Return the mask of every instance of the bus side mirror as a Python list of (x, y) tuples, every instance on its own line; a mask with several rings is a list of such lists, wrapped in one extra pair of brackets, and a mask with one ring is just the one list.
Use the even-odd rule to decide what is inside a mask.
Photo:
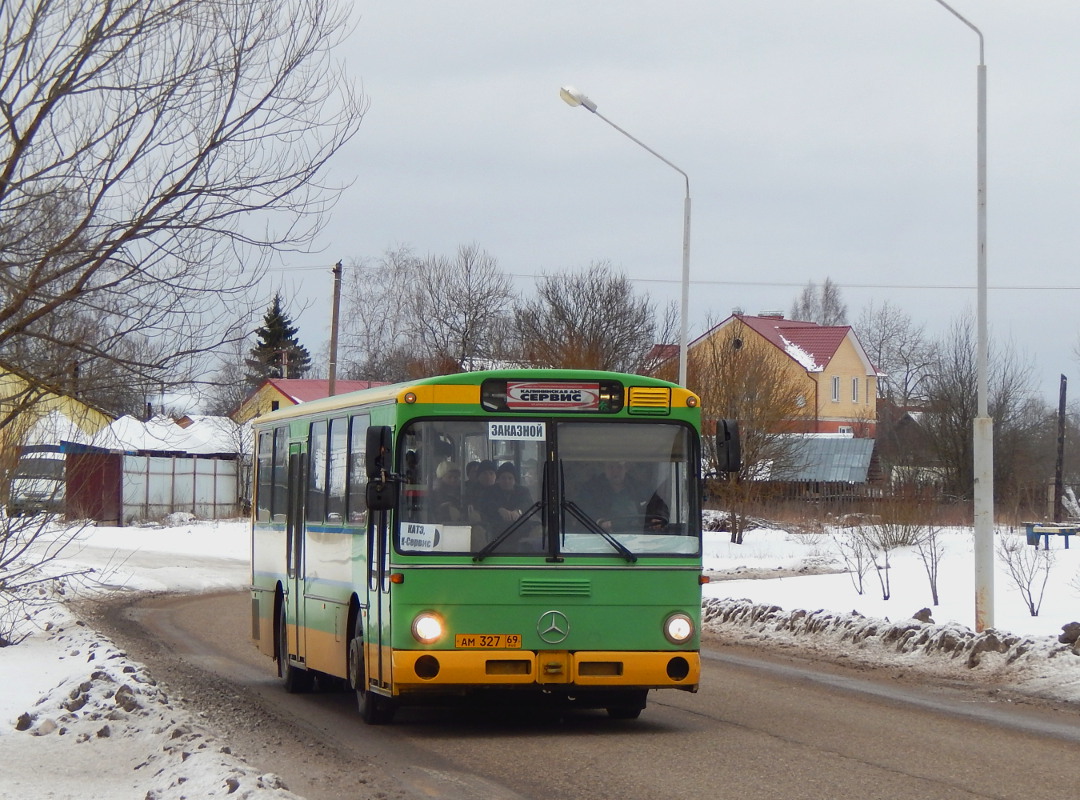
[(369, 482), (383, 477), (384, 472), (391, 472), (392, 435), (390, 426), (369, 426), (366, 433), (366, 472)]
[(396, 507), (398, 498), (399, 482), (391, 480), (375, 479), (367, 483), (366, 500), (368, 509), (375, 511), (385, 511)]
[(721, 472), (738, 472), (741, 467), (741, 447), (737, 420), (718, 420), (716, 431), (716, 452), (717, 470)]

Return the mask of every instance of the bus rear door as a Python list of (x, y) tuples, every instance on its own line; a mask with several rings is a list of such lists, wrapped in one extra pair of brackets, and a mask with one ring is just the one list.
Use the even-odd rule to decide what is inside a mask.
[(288, 472), (288, 501), (286, 535), (286, 559), (287, 575), (286, 598), (289, 619), (294, 620), (296, 635), (287, 637), (289, 655), (302, 664), (306, 662), (304, 598), (304, 553), (307, 471), (307, 457), (299, 444), (291, 444), (289, 449)]

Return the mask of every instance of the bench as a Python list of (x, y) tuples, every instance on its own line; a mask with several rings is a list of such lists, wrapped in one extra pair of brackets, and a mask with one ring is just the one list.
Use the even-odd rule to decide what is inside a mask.
[(1025, 523), (1027, 538), (1027, 543), (1038, 548), (1040, 535), (1043, 539), (1044, 549), (1049, 550), (1050, 535), (1063, 536), (1065, 549), (1069, 549), (1069, 536), (1080, 533), (1080, 525), (1076, 524)]

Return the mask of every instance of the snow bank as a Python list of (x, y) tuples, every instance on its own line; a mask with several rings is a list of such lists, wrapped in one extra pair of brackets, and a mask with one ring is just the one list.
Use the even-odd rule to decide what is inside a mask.
[(0, 759), (4, 764), (1, 783), (3, 796), (70, 798), (171, 800), (224, 797), (252, 800), (297, 799), (276, 775), (258, 773), (230, 753), (229, 748), (177, 706), (142, 666), (130, 660), (109, 641), (54, 606), (38, 614), (43, 630), (19, 646), (0, 649), (0, 661), (6, 674), (37, 675), (37, 683), (49, 686), (31, 706), (21, 696), (0, 694), (0, 713), (8, 724), (0, 726)]
[(785, 610), (776, 605), (757, 603), (744, 599), (706, 599), (703, 604), (703, 628), (721, 636), (751, 642), (790, 646), (841, 662), (875, 665), (900, 665), (923, 672), (952, 677), (978, 675), (980, 681), (1003, 685), (1023, 694), (1071, 702), (1080, 701), (1080, 643), (1076, 637), (1079, 626), (1067, 626), (1060, 636), (1023, 636), (992, 629), (978, 633), (955, 622), (936, 624), (927, 608), (917, 612), (918, 617), (896, 622), (862, 615), (856, 612), (840, 613), (824, 610)]

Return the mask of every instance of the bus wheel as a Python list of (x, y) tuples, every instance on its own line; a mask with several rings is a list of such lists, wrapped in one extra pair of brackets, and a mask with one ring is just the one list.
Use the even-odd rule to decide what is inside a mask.
[(356, 693), (359, 711), (363, 720), (371, 725), (391, 724), (396, 711), (396, 705), (393, 700), (368, 690), (364, 659), (364, 650), (361, 629), (362, 621), (358, 618), (356, 624), (357, 629), (350, 640), (348, 652), (349, 682)]
[(635, 691), (619, 695), (616, 701), (606, 707), (608, 715), (611, 719), (629, 720), (638, 718), (646, 705), (647, 699), (647, 691)]
[(301, 693), (309, 691), (314, 683), (313, 676), (310, 672), (291, 665), (289, 661), (289, 654), (285, 604), (282, 602), (279, 615), (278, 634), (278, 650), (279, 674), (283, 680), (285, 690), (290, 693)]
[(368, 725), (377, 725), (390, 724), (393, 720), (396, 710), (396, 703), (391, 699), (370, 691), (358, 691), (357, 692), (359, 710), (362, 718)]

